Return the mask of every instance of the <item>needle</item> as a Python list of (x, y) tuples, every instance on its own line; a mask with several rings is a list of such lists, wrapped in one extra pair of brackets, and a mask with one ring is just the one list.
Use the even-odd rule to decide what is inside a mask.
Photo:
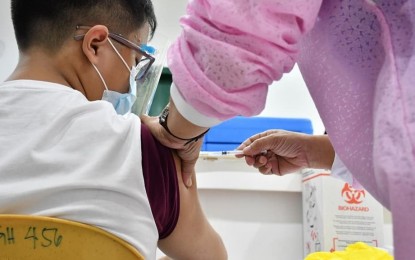
[[(202, 156), (218, 156), (235, 155), (244, 155), (242, 150), (231, 150), (227, 151), (201, 151), (200, 154)], [(268, 154), (267, 153), (267, 151), (265, 150), (260, 153), (262, 155)]]

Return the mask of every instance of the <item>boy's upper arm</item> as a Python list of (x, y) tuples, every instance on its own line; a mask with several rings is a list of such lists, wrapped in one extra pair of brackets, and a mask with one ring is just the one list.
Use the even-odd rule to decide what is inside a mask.
[(190, 189), (184, 185), (180, 169), (181, 169), (180, 159), (174, 154), (175, 164), (176, 162), (177, 175), (180, 197), (180, 209), (178, 221), (174, 230), (168, 237), (159, 241), (159, 248), (169, 256), (175, 259), (227, 259), (227, 253), (221, 239), (209, 223), (203, 212), (198, 198), (195, 174), (192, 177), (193, 184)]
[(172, 150), (161, 145), (151, 134), (148, 128), (144, 124), (141, 127), (142, 162), (143, 172), (147, 194), (160, 237), (159, 246), (168, 256), (178, 259), (226, 259), (226, 251), (220, 238), (210, 225), (207, 220), (200, 205), (196, 186), (195, 173), (192, 178), (193, 184), (191, 188), (186, 188), (182, 180), (180, 160)]
[(147, 196), (151, 209), (155, 223), (157, 227), (160, 239), (167, 237), (174, 229), (178, 220), (180, 208), (180, 202), (178, 182), (176, 174), (176, 169), (171, 150), (161, 145), (152, 135), (150, 131), (145, 125), (141, 125), (142, 166), (143, 174)]

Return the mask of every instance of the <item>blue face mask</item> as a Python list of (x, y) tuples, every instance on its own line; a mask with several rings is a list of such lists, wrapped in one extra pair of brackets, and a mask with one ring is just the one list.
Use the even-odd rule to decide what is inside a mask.
[(131, 109), (133, 105), (136, 100), (136, 91), (137, 91), (135, 78), (136, 72), (132, 72), (136, 69), (134, 68), (131, 69), (130, 78), (130, 85), (129, 92), (127, 93), (120, 93), (115, 91), (109, 90), (106, 86), (106, 88), (103, 93), (102, 100), (104, 100), (110, 102), (114, 107), (117, 113), (118, 114), (123, 115), (131, 112)]
[(109, 42), (117, 54), (119, 56), (130, 72), (129, 82), (130, 84), (129, 93), (120, 93), (115, 91), (109, 90), (106, 83), (101, 74), (95, 65), (93, 63), (92, 65), (98, 74), (100, 78), (104, 85), (105, 89), (103, 93), (102, 100), (109, 102), (113, 105), (117, 113), (117, 114), (124, 115), (131, 112), (131, 109), (135, 101), (136, 101), (137, 83), (135, 79), (137, 72), (135, 66), (129, 69), (127, 64), (109, 39)]

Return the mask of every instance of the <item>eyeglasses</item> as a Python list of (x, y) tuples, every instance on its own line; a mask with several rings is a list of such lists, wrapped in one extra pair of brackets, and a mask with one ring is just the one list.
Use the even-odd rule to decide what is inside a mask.
[[(153, 52), (156, 50), (150, 46), (143, 44), (142, 47), (139, 46), (125, 38), (121, 35), (116, 33), (109, 32), (109, 37), (114, 40), (123, 45), (137, 52), (142, 55), (141, 60), (137, 63), (136, 67), (137, 75), (135, 76), (135, 80), (143, 79), (156, 59), (147, 52)], [(92, 27), (88, 26), (77, 25), (75, 30), (88, 30)], [(75, 35), (74, 38), (76, 40), (82, 40), (86, 34), (82, 34), (80, 35)]]

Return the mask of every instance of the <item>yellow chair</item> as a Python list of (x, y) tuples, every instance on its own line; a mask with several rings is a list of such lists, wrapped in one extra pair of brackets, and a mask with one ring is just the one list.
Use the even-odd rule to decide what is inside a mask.
[(145, 258), (133, 247), (121, 239), (99, 228), (77, 222), (49, 217), (26, 215), (0, 215), (0, 259), (15, 260), (103, 260), (141, 260)]

